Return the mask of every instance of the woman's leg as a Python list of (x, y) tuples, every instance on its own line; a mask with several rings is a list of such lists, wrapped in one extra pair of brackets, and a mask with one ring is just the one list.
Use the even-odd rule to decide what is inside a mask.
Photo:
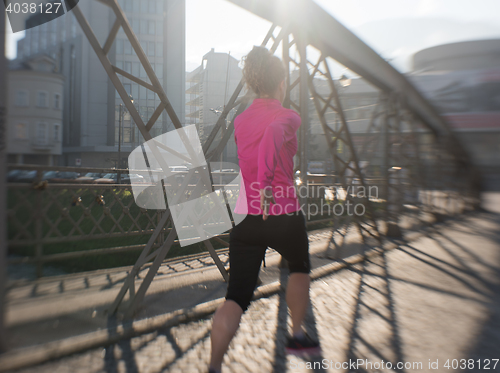
[(300, 334), (302, 324), (305, 317), (310, 298), (309, 297), (310, 273), (309, 245), (305, 222), (305, 218), (300, 210), (295, 213), (288, 215), (270, 216), (268, 220), (270, 223), (266, 235), (270, 246), (277, 250), (288, 262), (290, 274), (287, 286), (286, 297), (287, 303), (291, 313), (293, 335)]
[(259, 217), (247, 216), (244, 221), (235, 227), (230, 234), (230, 242), (229, 255), (230, 269), (228, 287), (224, 304), (219, 308), (214, 316), (211, 335), (211, 342), (212, 346), (210, 367), (216, 370), (220, 370), (223, 358), (231, 341), (235, 334), (238, 328), (242, 314), (249, 306), (257, 281), (261, 263), (267, 248), (266, 246), (257, 245), (250, 240), (259, 230), (255, 223), (263, 219)]
[(243, 311), (241, 307), (235, 302), (231, 300), (226, 300), (222, 306), (217, 310), (214, 316), (211, 335), (211, 356), (210, 367), (220, 372), (223, 358), (228, 348), (229, 344), (237, 331)]
[(306, 314), (309, 301), (309, 291), (310, 279), (309, 274), (296, 272), (290, 274), (286, 291), (286, 298), (287, 304), (290, 309), (292, 322), (292, 330), (294, 335), (300, 334), (302, 330), (301, 327)]

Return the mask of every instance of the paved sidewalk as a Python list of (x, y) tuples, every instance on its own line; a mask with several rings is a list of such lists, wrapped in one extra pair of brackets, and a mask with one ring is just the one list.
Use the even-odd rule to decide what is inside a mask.
[[(6, 323), (10, 346), (13, 350), (60, 340), (74, 336), (106, 329), (108, 325), (107, 309), (122, 286), (130, 268), (113, 269), (44, 278), (36, 281), (18, 281), (12, 284), (7, 292)], [(135, 320), (144, 319), (186, 308), (190, 308), (202, 303), (223, 297), (226, 289), (226, 284), (209, 254), (196, 255), (165, 261), (160, 268), (136, 314)], [(317, 267), (332, 261), (323, 257), (331, 230), (317, 230), (309, 233), (313, 264)], [(267, 267), (262, 270), (261, 278), (264, 285), (277, 280), (280, 255), (269, 249), (266, 259)], [(137, 288), (148, 271), (143, 268), (136, 279)], [(227, 250), (222, 250), (219, 256), (225, 265), (228, 261)], [(351, 249), (360, 249), (356, 243)]]
[[(473, 213), (435, 226), (425, 235), (410, 243), (401, 243), (397, 248), (314, 281), (311, 288), (312, 304), (308, 317), (307, 328), (311, 334), (319, 337), (324, 354), (312, 362), (285, 355), (284, 346), (289, 319), (283, 293), (254, 301), (242, 321), (241, 327), (231, 345), (222, 372), (417, 372), (500, 371), (500, 234), (500, 215), (491, 213)], [(23, 373), (96, 372), (205, 372), (208, 360), (211, 317), (131, 338), (104, 348), (97, 348), (19, 371)], [(461, 359), (467, 359), (468, 369), (460, 370)], [(369, 363), (355, 367), (351, 364), (358, 360)], [(404, 363), (401, 369), (396, 368), (397, 361)], [(388, 369), (387, 362), (394, 364), (393, 369)], [(306, 370), (309, 365), (316, 365), (315, 369)], [(281, 272), (283, 282), (287, 273)]]

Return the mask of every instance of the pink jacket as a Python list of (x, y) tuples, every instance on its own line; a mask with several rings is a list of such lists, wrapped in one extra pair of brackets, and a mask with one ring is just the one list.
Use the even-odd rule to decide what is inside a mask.
[(238, 151), (239, 164), (245, 189), (247, 206), (244, 206), (244, 200), (240, 197), (237, 202), (235, 212), (257, 215), (262, 214), (260, 207), (260, 190), (272, 185), (273, 193), (276, 204), (271, 204), (270, 215), (277, 215), (289, 213), (300, 209), (294, 185), (293, 172), (293, 158), (297, 150), (297, 139), (296, 132), (301, 123), (301, 118), (294, 110), (283, 108), (279, 100), (275, 99), (264, 99), (258, 98), (241, 114), (235, 120), (235, 139)]

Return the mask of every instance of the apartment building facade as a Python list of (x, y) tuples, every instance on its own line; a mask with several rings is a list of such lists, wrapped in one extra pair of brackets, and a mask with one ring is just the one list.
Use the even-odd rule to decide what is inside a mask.
[[(22, 61), (44, 53), (56, 61), (58, 71), (64, 76), (63, 131), (62, 135), (63, 153), (59, 164), (73, 166), (77, 163), (87, 167), (112, 167), (117, 165), (118, 153), (118, 140), (121, 139), (121, 157), (125, 158), (135, 147), (144, 141), (127, 111), (120, 113), (119, 105), (122, 101), (111, 82), (72, 13), (71, 12), (52, 21), (27, 30), (25, 37), (18, 42), (18, 60)], [(185, 0), (118, 0), (121, 6), (179, 118), (184, 123), (185, 61)], [(121, 28), (108, 55), (113, 65), (147, 81), (146, 74), (124, 32)], [(99, 42), (103, 45), (115, 20), (112, 10), (97, 1), (81, 1), (78, 5), (90, 24)], [(134, 100), (134, 104), (144, 122), (147, 122), (160, 102), (156, 94), (119, 75), (124, 87)], [(157, 122), (151, 133), (155, 136), (174, 128), (165, 111)]]
[(7, 149), (7, 162), (13, 164), (28, 164), (51, 165), (57, 164), (62, 153), (62, 139), (63, 99), (64, 77), (56, 71), (56, 62), (48, 56), (40, 55), (21, 64), (12, 64), (8, 76), (8, 82)]
[[(186, 120), (193, 124), (197, 125), (199, 135), (202, 142), (207, 137), (218, 119), (222, 111), (237, 87), (242, 77), (242, 71), (238, 65), (239, 61), (227, 53), (217, 53), (212, 47), (211, 51), (203, 56), (201, 65), (186, 75)], [(223, 159), (230, 162), (237, 162), (236, 145), (232, 136), (224, 150)], [(227, 117), (228, 123), (235, 114), (235, 109)]]

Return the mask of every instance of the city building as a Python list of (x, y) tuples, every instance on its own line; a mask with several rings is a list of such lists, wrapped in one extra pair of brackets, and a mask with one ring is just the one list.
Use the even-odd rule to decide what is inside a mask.
[[(129, 153), (144, 140), (127, 112), (123, 112), (120, 129), (120, 98), (75, 18), (72, 11), (54, 20), (27, 30), (25, 37), (18, 42), (18, 62), (46, 53), (56, 61), (58, 70), (65, 78), (64, 82), (63, 121), (64, 125), (63, 140), (63, 154), (59, 164), (71, 166), (78, 164), (87, 167), (112, 167), (117, 165), (118, 155), (118, 139), (121, 138), (121, 158), (126, 159)], [(185, 0), (118, 0), (155, 71), (175, 111), (183, 124), (185, 104), (184, 98), (185, 86)], [(113, 65), (147, 81), (146, 74), (121, 27), (108, 55)], [(100, 42), (103, 46), (116, 17), (110, 8), (96, 1), (80, 1), (79, 6)], [(118, 74), (145, 123), (147, 122), (160, 102), (156, 94)], [(165, 111), (151, 132), (154, 137), (174, 128)]]
[(39, 55), (22, 63), (12, 62), (8, 75), (7, 144), (8, 163), (25, 164), (52, 165), (57, 164), (62, 153), (63, 117), (63, 98), (64, 76), (57, 72), (56, 61), (45, 55)]
[(453, 43), (425, 49), (415, 54), (413, 61), (413, 72), (408, 76), (415, 85), (436, 107), (448, 122), (462, 142), (469, 151), (475, 164), (489, 173), (491, 168), (500, 167), (500, 39), (491, 39)]
[[(238, 65), (239, 61), (233, 57), (226, 53), (219, 53), (212, 50), (203, 56), (201, 65), (187, 74), (186, 81), (186, 119), (189, 123), (197, 125), (199, 135), (202, 141), (207, 137), (218, 119), (226, 104), (235, 90), (242, 77), (242, 72)], [(224, 150), (223, 160), (230, 162), (237, 162), (236, 146), (234, 140), (234, 136), (232, 136)], [(234, 115), (235, 109), (228, 115), (227, 120), (230, 121)]]

